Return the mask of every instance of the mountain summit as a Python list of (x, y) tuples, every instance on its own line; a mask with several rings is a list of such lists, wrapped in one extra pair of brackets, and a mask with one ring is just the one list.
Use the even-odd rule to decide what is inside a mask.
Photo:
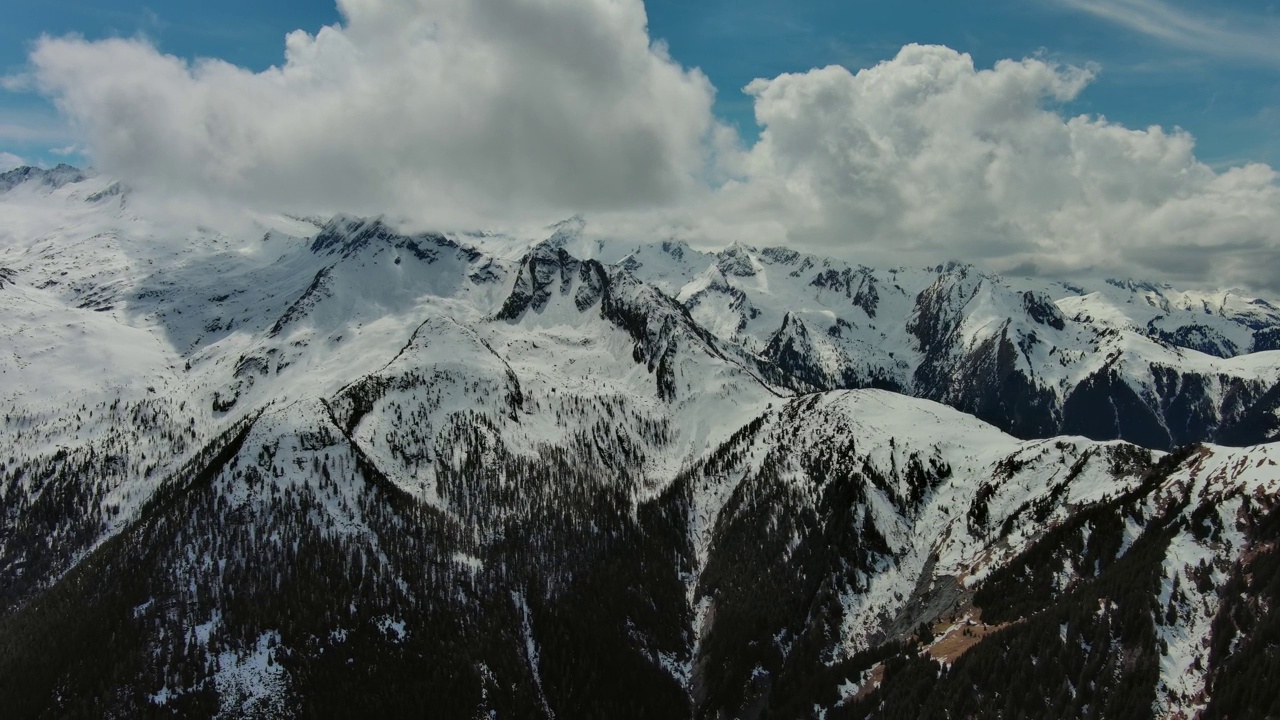
[(114, 181), (61, 168), (11, 171), (1, 181), (0, 327), (7, 342), (0, 353), (0, 705), (14, 716), (289, 716), (742, 717), (1266, 717), (1280, 710), (1263, 688), (1280, 673), (1274, 641), (1279, 537), (1280, 309), (1267, 299), (1124, 281), (1075, 284), (1001, 277), (962, 263), (879, 270), (782, 248), (731, 247), (709, 254), (673, 239), (626, 247), (593, 242), (581, 217), (561, 223), (530, 244), (499, 236), (405, 233), (384, 219), (262, 217), (248, 234), (137, 216)]

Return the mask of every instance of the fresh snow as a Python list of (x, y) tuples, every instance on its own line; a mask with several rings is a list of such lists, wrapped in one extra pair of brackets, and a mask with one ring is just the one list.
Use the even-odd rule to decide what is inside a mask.
[[(376, 561), (382, 553), (361, 512), (355, 477), (365, 457), (396, 486), (446, 515), (457, 512), (437, 486), (437, 466), (461, 461), (448, 433), (458, 419), (484, 417), (507, 451), (528, 457), (577, 442), (608, 458), (631, 451), (638, 479), (628, 488), (636, 504), (652, 499), (753, 419), (764, 418), (759, 434), (745, 440), (740, 460), (714, 475), (694, 473), (688, 529), (695, 557), (685, 588), (694, 619), (689, 660), (661, 653), (654, 660), (688, 688), (713, 602), (696, 590), (732, 494), (780, 447), (794, 458), (844, 443), (906, 496), (904, 470), (912, 455), (949, 466), (952, 476), (909, 511), (881, 489), (867, 488), (867, 513), (894, 556), (843, 597), (838, 658), (866, 646), (923, 580), (970, 589), (1079, 506), (1115, 497), (1141, 480), (1113, 474), (1109, 460), (1123, 445), (1069, 437), (1024, 442), (941, 404), (879, 390), (840, 391), (800, 397), (763, 379), (754, 364), (772, 339), (787, 331), (827, 377), (876, 374), (911, 392), (927, 350), (910, 326), (933, 311), (957, 339), (947, 363), (1005, 333), (1022, 341), (1017, 368), (1059, 399), (1101, 367), (1114, 367), (1141, 396), (1153, 393), (1153, 365), (1174, 367), (1210, 378), (1207, 403), (1224, 408), (1234, 382), (1280, 383), (1280, 351), (1254, 351), (1255, 327), (1280, 327), (1280, 309), (1235, 291), (1191, 292), (1129, 281), (1074, 285), (995, 276), (964, 265), (878, 270), (792, 251), (735, 245), (711, 254), (675, 239), (632, 247), (591, 238), (580, 217), (548, 229), (549, 240), (487, 235), (400, 235), (382, 221), (339, 216), (327, 222), (258, 214), (219, 225), (148, 213), (112, 178), (76, 178), (64, 171), (50, 179), (23, 180), (0, 195), (0, 268), (8, 271), (0, 289), (0, 406), (6, 412), (0, 438), (12, 467), (111, 456), (114, 469), (89, 479), (103, 529), (73, 560), (130, 525), (164, 482), (216, 437), (255, 417), (238, 457), (212, 481), (231, 512), (265, 507), (275, 490), (301, 493), (315, 502), (309, 520), (328, 534), (362, 537)], [(1207, 545), (1181, 533), (1172, 542), (1159, 604), (1177, 606), (1179, 622), (1159, 627), (1170, 652), (1162, 658), (1157, 713), (1193, 712), (1204, 705), (1205, 638), (1217, 596), (1197, 593), (1187, 567), (1236, 561), (1244, 544), (1233, 516), (1248, 493), (1280, 491), (1269, 445), (1238, 450), (1210, 446), (1177, 477), (1194, 497), (1216, 502), (1224, 536)], [(553, 271), (545, 304), (499, 320), (504, 302), (520, 284), (526, 256), (554, 251), (604, 262), (614, 302), (642, 309), (655, 360), (642, 363), (638, 340), (595, 305), (579, 307), (583, 275)], [(249, 706), (271, 713), (289, 680), (275, 659), (280, 635), (266, 632), (251, 646), (218, 655), (216, 681), (226, 712)], [(527, 601), (517, 593), (528, 662), (540, 688), (539, 655)], [(227, 558), (191, 556), (176, 570), (180, 577), (219, 573)], [(1065, 483), (1045, 524), (1029, 523), (1020, 513)], [(1041, 298), (1062, 317), (1061, 328), (1035, 319), (1027, 308)], [(0, 487), (0, 499), (39, 492), (28, 473), (21, 482)], [(218, 613), (190, 629), (206, 646), (222, 624)], [(987, 498), (987, 521), (974, 528), (966, 515), (981, 490)], [(378, 626), (393, 641), (407, 638), (404, 620), (385, 616)], [(794, 462), (783, 475), (803, 496), (812, 481)], [(1172, 344), (1173, 335), (1202, 340), (1223, 358)], [(359, 411), (347, 397), (361, 383), (378, 390)], [(454, 564), (480, 573), (482, 555), (458, 552)], [(659, 395), (657, 357), (672, 381), (671, 397)], [(151, 696), (161, 706), (182, 690), (165, 686)], [(1143, 528), (1127, 520), (1123, 552)], [(783, 410), (801, 402), (805, 410), (796, 423)], [(998, 541), (997, 530), (1012, 517), (1013, 533)], [(133, 609), (138, 617), (155, 611), (150, 600)], [(843, 686), (843, 698), (857, 692), (861, 678)]]

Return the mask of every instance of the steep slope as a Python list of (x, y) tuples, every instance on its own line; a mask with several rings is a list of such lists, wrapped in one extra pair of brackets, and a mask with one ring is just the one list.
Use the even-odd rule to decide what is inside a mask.
[[(447, 717), (471, 714), (792, 717), (819, 709), (831, 718), (927, 713), (932, 703), (1011, 708), (1014, 714), (1067, 716), (1090, 702), (1105, 717), (1175, 713), (1229, 703), (1235, 713), (1261, 707), (1236, 688), (1236, 652), (1267, 654), (1269, 558), (1280, 478), (1269, 448), (1208, 449), (1160, 460), (1130, 445), (1077, 440), (1019, 441), (941, 405), (872, 390), (808, 396), (765, 411), (659, 493), (644, 496), (638, 475), (604, 464), (586, 436), (524, 456), (508, 447), (483, 413), (454, 417), (449, 457), (435, 458), (435, 492), (406, 492), (363, 448), (340, 404), (299, 403), (241, 422), (173, 478), (130, 528), (96, 550), (60, 582), (0, 621), (0, 668), (21, 681), (5, 707), (76, 714), (87, 707), (244, 715), (340, 715), (359, 706), (401, 715), (428, 704)], [(1115, 668), (1120, 683), (1054, 694), (1092, 665)], [(992, 665), (1034, 668), (1022, 675), (990, 671)], [(977, 682), (982, 705), (958, 695)], [(34, 637), (47, 637), (38, 660), (30, 654)], [(914, 691), (927, 678), (933, 695)]]
[(1061, 522), (1075, 511), (1137, 486), (1151, 457), (1123, 443), (1099, 445), (1079, 439), (1021, 442), (944, 406), (869, 390), (812, 396), (792, 402), (752, 424), (735, 444), (723, 446), (688, 476), (692, 516), (713, 518), (704, 527), (705, 567), (691, 596), (702, 619), (693, 673), (695, 697), (704, 711), (726, 709), (735, 716), (792, 716), (817, 704), (832, 706), (849, 698), (835, 692), (841, 684), (860, 682), (852, 670), (862, 652), (911, 640), (919, 625), (967, 611), (984, 579), (1019, 553), (1050, 525)]
[[(1273, 696), (1252, 694), (1248, 684), (1275, 669), (1274, 645), (1263, 639), (1275, 626), (1269, 598), (1273, 597), (1277, 476), (1270, 447), (1235, 450), (1207, 447), (1166, 461), (1135, 490), (1083, 512), (1055, 528), (1013, 562), (992, 575), (973, 600), (982, 613), (982, 634), (992, 623), (999, 627), (957, 659), (947, 656), (941, 668), (930, 659), (907, 657), (885, 664), (879, 687), (835, 716), (894, 717), (942, 712), (979, 713), (1002, 707), (1001, 716), (1076, 716), (1087, 712), (1104, 717), (1270, 716), (1276, 709)], [(973, 626), (947, 626), (942, 644)]]
[[(580, 217), (556, 225), (535, 242), (503, 236), (405, 232), (384, 219), (253, 216), (218, 227), (142, 214), (119, 183), (65, 173), (23, 175), (0, 199), (0, 406), (0, 705), (16, 717), (166, 714), (235, 717), (390, 715), (561, 717), (913, 717), (953, 713), (1008, 716), (1266, 716), (1273, 698), (1250, 690), (1275, 674), (1276, 506), (1280, 477), (1269, 441), (1280, 426), (1280, 355), (1261, 340), (1275, 324), (1267, 301), (1116, 282), (1097, 290), (1001, 278), (963, 264), (879, 271), (788, 251), (734, 245), (710, 255), (673, 240), (624, 252), (592, 238)], [(1213, 438), (1240, 448), (1193, 444)]]
[[(504, 318), (499, 310), (519, 298), (519, 268), (537, 264), (538, 251), (519, 263), (491, 257), (444, 235), (401, 235), (380, 221), (340, 217), (323, 224), (287, 218), (257, 218), (258, 236), (228, 236), (207, 228), (156, 224), (132, 214), (121, 196), (89, 201), (107, 181), (93, 179), (4, 203), (11, 230), (2, 251), (12, 284), (0, 295), (10, 351), (3, 358), (5, 414), (0, 559), (7, 603), (16, 603), (58, 578), (88, 551), (130, 524), (165, 480), (226, 429), (266, 408), (316, 401), (368, 403), (348, 428), (401, 486), (421, 495), (432, 492), (434, 443), (449, 444), (456, 416), (494, 408), (480, 386), (500, 388), (502, 412), (491, 413), (505, 439), (523, 455), (536, 455), (544, 443), (592, 438), (593, 454), (646, 477), (645, 488), (656, 488), (687, 458), (732, 430), (735, 414), (750, 413), (780, 392), (760, 382), (773, 368), (704, 332), (678, 304), (620, 272), (565, 256), (567, 262), (594, 269), (594, 293), (585, 303), (523, 318)], [(424, 420), (422, 426), (404, 423), (405, 407)], [(619, 426), (607, 420), (616, 412), (632, 419)]]
[(1280, 361), (1269, 338), (1280, 325), (1280, 316), (1271, 302), (1230, 293), (1179, 292), (1169, 287), (1111, 280), (1091, 292), (1078, 285), (1003, 278), (964, 264), (950, 263), (931, 268), (875, 270), (779, 248), (754, 249), (738, 245), (714, 255), (669, 242), (636, 249), (621, 261), (650, 285), (673, 288), (697, 320), (720, 338), (784, 364), (817, 389), (883, 387), (942, 402), (1028, 439), (1067, 433), (1102, 439), (1121, 438), (1159, 450), (1205, 440), (1250, 444), (1275, 438), (1274, 399), (1267, 396), (1280, 379)]
[(88, 176), (84, 172), (72, 166), (65, 164), (60, 164), (52, 169), (45, 169), (29, 166), (20, 167), (0, 173), (0, 193), (5, 193), (24, 185), (33, 190), (40, 191), (57, 190), (68, 184), (83, 182)]
[(1074, 316), (1084, 314), (1094, 322), (1118, 329), (1139, 332), (1166, 343), (1225, 358), (1253, 352), (1278, 349), (1275, 327), (1280, 319), (1280, 310), (1267, 300), (1249, 297), (1234, 291), (1199, 292), (1177, 290), (1168, 285), (1128, 280), (1111, 279), (1086, 294), (1081, 287), (1077, 296), (1064, 300), (1063, 311)]
[[(618, 716), (679, 715), (686, 701), (679, 683), (639, 650), (677, 653), (683, 592), (669, 560), (679, 551), (653, 510), (636, 511), (635, 498), (646, 493), (645, 446), (664, 446), (669, 432), (660, 420), (628, 415), (626, 401), (567, 396), (562, 403), (536, 394), (487, 396), (490, 368), (474, 362), (403, 365), (433, 328), (424, 326), (422, 336), (385, 370), (329, 401), (301, 401), (249, 418), (167, 481), (127, 529), (101, 545), (59, 582), (0, 620), (0, 666), (17, 684), (4, 683), (5, 704), (20, 714), (147, 713), (158, 708), (179, 713), (278, 716), (348, 715), (358, 710), (402, 714), (428, 706), (452, 718), (494, 712), (528, 717), (548, 708)], [(522, 438), (498, 421), (513, 414), (551, 438)], [(415, 399), (423, 424), (388, 423)], [(33, 637), (54, 636), (32, 662)], [(433, 438), (410, 438), (434, 422), (441, 423)], [(644, 685), (645, 697), (630, 697), (626, 682)], [(432, 335), (458, 351), (464, 338)], [(451, 399), (451, 409), (430, 405), (431, 395)], [(406, 458), (404, 448), (432, 454)], [(429, 383), (406, 382), (419, 372)], [(381, 436), (385, 427), (405, 434)]]

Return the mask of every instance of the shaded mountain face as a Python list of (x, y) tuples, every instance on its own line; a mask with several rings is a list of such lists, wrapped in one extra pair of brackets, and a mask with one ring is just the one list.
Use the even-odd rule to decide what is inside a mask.
[(32, 174), (0, 197), (0, 217), (26, 234), (0, 235), (0, 321), (8, 344), (0, 353), (0, 703), (11, 716), (346, 717), (358, 713), (452, 717), (914, 717), (942, 715), (1021, 717), (1240, 717), (1276, 714), (1271, 694), (1254, 692), (1280, 673), (1275, 647), (1280, 474), (1274, 445), (1280, 354), (1265, 344), (1280, 320), (1267, 302), (1122, 281), (1086, 289), (999, 278), (965, 265), (879, 271), (783, 250), (733, 246), (713, 256), (673, 240), (618, 252), (586, 240), (580, 218), (555, 226), (546, 242), (404, 233), (380, 219), (267, 217), (248, 236), (136, 217), (110, 179), (80, 178), (55, 186)]
[(1275, 437), (1273, 400), (1267, 397), (1279, 377), (1271, 337), (1280, 315), (1270, 302), (1229, 293), (1178, 292), (1170, 287), (1110, 280), (1090, 290), (1077, 285), (1002, 278), (956, 262), (923, 269), (875, 270), (777, 248), (755, 250), (738, 245), (716, 256), (680, 247), (676, 255), (656, 245), (638, 248), (622, 261), (636, 276), (677, 296), (700, 323), (723, 339), (776, 362), (816, 389), (887, 388), (950, 405), (1025, 439), (1077, 433), (1098, 440), (1121, 439), (1164, 451), (1193, 442), (1258, 443)]

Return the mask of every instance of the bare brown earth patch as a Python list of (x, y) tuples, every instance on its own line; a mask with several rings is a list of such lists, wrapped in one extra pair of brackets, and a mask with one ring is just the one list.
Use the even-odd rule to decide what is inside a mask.
[(940, 637), (925, 650), (932, 659), (952, 664), (967, 651), (990, 635), (1015, 623), (988, 624), (981, 621), (981, 611), (975, 609), (953, 624), (942, 623), (934, 627), (934, 633)]

